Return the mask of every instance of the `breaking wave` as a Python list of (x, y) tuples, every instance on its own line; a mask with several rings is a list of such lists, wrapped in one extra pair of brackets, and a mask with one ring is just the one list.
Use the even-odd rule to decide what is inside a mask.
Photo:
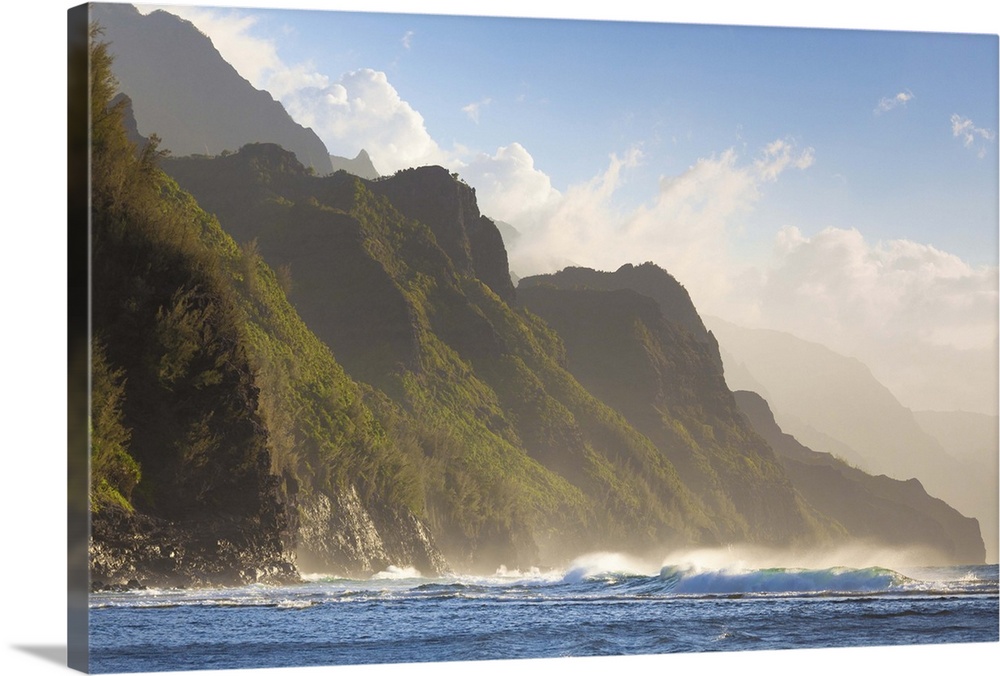
[(661, 569), (659, 577), (670, 591), (679, 594), (750, 594), (863, 593), (884, 592), (904, 588), (914, 581), (899, 573), (885, 568), (873, 567), (858, 569), (847, 568), (803, 569), (775, 568), (743, 571), (711, 570), (703, 571), (684, 566), (667, 565)]

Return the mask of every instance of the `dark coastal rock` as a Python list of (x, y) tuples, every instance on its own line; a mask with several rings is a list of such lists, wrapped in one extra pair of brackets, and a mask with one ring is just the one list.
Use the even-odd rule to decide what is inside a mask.
[(286, 584), (299, 581), (292, 556), (275, 546), (266, 533), (254, 533), (222, 519), (207, 519), (194, 522), (171, 522), (107, 506), (92, 516), (92, 535), (90, 547), (91, 590), (122, 591), (151, 587), (170, 587), (227, 586), (254, 583)]

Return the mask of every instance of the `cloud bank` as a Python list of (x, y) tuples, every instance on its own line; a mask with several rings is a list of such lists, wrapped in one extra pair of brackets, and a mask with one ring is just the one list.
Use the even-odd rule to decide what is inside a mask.
[(997, 404), (997, 332), (1000, 277), (996, 266), (973, 267), (954, 255), (925, 244), (904, 239), (871, 242), (856, 228), (827, 228), (807, 237), (797, 225), (774, 230), (771, 254), (753, 260), (735, 249), (742, 233), (741, 224), (772, 183), (786, 172), (807, 170), (815, 163), (815, 152), (782, 138), (765, 146), (753, 157), (742, 157), (733, 149), (699, 160), (679, 175), (661, 178), (657, 195), (639, 208), (617, 208), (614, 196), (643, 157), (637, 149), (610, 158), (606, 169), (587, 182), (560, 193), (535, 166), (528, 151), (516, 145), (501, 149), (495, 156), (481, 156), (465, 171), (479, 191), (483, 212), (513, 224), (523, 235), (510, 246), (511, 268), (520, 276), (554, 270), (573, 263), (612, 271), (625, 262), (653, 261), (673, 273), (686, 286), (699, 310), (744, 325), (782, 330), (863, 360), (903, 403), (916, 409), (995, 411)]
[(549, 271), (567, 262), (611, 270), (626, 262), (653, 261), (670, 270), (690, 288), (701, 308), (721, 305), (735, 282), (734, 275), (746, 271), (731, 248), (740, 231), (741, 220), (762, 196), (764, 187), (789, 170), (805, 170), (814, 163), (814, 149), (797, 147), (791, 140), (778, 139), (764, 147), (756, 156), (745, 160), (733, 148), (699, 160), (678, 176), (662, 176), (655, 196), (637, 207), (619, 205), (615, 197), (627, 181), (630, 170), (642, 164), (643, 156), (638, 147), (611, 157), (605, 170), (585, 183), (571, 187), (562, 194), (553, 189), (547, 176), (535, 169), (529, 153), (519, 146), (506, 148), (493, 157), (481, 157), (462, 173), (478, 188), (484, 212), (514, 225), (524, 234), (510, 251), (511, 264), (519, 276)]
[(795, 226), (781, 230), (776, 238), (774, 260), (758, 278), (759, 286), (747, 294), (747, 306), (756, 314), (746, 322), (783, 330), (862, 360), (902, 402), (915, 409), (966, 410), (995, 414), (997, 405), (997, 368), (998, 272), (997, 267), (973, 267), (951, 254), (908, 240), (869, 243), (858, 230), (829, 228), (807, 238)]
[(383, 72), (366, 68), (345, 74), (335, 82), (324, 86), (304, 87), (286, 93), (280, 99), (292, 117), (301, 124), (312, 128), (327, 144), (332, 153), (352, 156), (363, 148), (369, 153), (375, 165), (389, 172), (412, 166), (448, 163), (452, 158), (441, 149), (427, 131), (423, 117), (400, 97)]

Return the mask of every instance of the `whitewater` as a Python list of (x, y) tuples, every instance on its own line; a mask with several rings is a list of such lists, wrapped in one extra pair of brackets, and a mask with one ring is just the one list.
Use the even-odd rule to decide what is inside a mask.
[(92, 593), (90, 599), (91, 671), (98, 673), (223, 668), (248, 668), (778, 649), (998, 642), (998, 565), (890, 569), (877, 566), (808, 568), (700, 565), (684, 561), (650, 567), (616, 555), (591, 555), (559, 570), (509, 571), (502, 567), (490, 576), (455, 575), (425, 579), (417, 570), (391, 568), (363, 581), (307, 574), (300, 584), (285, 586), (251, 585), (237, 588), (157, 589)]

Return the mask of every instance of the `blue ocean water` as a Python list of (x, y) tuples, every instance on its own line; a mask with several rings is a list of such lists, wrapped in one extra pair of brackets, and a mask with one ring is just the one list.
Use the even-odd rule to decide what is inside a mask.
[(618, 565), (613, 557), (582, 563), (561, 571), (500, 571), (489, 577), (458, 576), (428, 579), (411, 570), (392, 569), (365, 581), (309, 576), (299, 585), (182, 590), (172, 589), (93, 593), (90, 602), (91, 671), (99, 673), (201, 669), (275, 667), (777, 649), (994, 642), (1000, 640), (997, 565), (892, 570), (887, 568), (764, 568), (663, 565), (658, 572), (639, 571)]

